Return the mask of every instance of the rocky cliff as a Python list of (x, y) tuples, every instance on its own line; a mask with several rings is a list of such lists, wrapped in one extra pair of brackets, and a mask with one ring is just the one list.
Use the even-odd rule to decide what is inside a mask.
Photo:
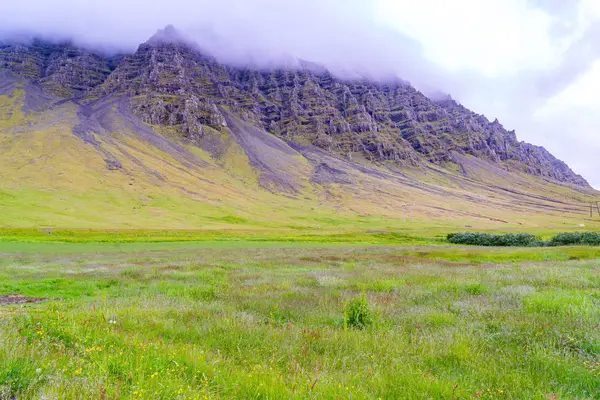
[(224, 113), (230, 113), (289, 142), (321, 148), (343, 157), (365, 156), (370, 161), (400, 166), (415, 165), (430, 162), (444, 166), (455, 162), (455, 154), (468, 154), (497, 164), (503, 168), (522, 171), (545, 179), (581, 186), (589, 186), (585, 180), (543, 148), (519, 141), (514, 131), (507, 131), (497, 120), (492, 122), (449, 99), (433, 101), (400, 79), (391, 82), (351, 81), (338, 78), (325, 69), (307, 62), (300, 62), (293, 68), (267, 71), (223, 65), (201, 51), (169, 26), (141, 45), (135, 53), (120, 57), (111, 57), (76, 47), (68, 43), (54, 44), (38, 40), (26, 44), (0, 43), (0, 67), (39, 83), (50, 93), (60, 98), (76, 97), (84, 103), (108, 96), (120, 96), (126, 98), (132, 111), (148, 124), (167, 126), (192, 141), (199, 141), (208, 129), (220, 130), (227, 125)]

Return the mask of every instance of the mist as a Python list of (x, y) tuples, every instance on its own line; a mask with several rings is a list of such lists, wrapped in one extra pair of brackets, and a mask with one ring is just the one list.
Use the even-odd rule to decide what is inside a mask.
[[(516, 129), (519, 138), (545, 147), (586, 177), (594, 187), (600, 187), (600, 173), (595, 171), (596, 150), (600, 150), (600, 139), (595, 133), (593, 106), (570, 109), (568, 104), (552, 108), (549, 104), (589, 72), (600, 53), (600, 24), (596, 21), (581, 21), (580, 7), (586, 0), (572, 2), (531, 0), (524, 6), (513, 4), (506, 14), (508, 22), (520, 12), (535, 12), (542, 22), (532, 34), (537, 38), (543, 29), (549, 60), (542, 64), (508, 60), (506, 70), (494, 71), (464, 62), (471, 42), (465, 41), (466, 52), (436, 57), (431, 55), (431, 44), (454, 45), (446, 36), (472, 19), (495, 18), (481, 9), (470, 11), (474, 15), (465, 15), (460, 8), (470, 0), (456, 0), (457, 14), (445, 16), (424, 34), (415, 28), (428, 22), (432, 1), (419, 13), (412, 1), (307, 0), (245, 0), (95, 1), (60, 0), (51, 2), (43, 0), (23, 0), (18, 2), (6, 1), (0, 4), (0, 38), (40, 36), (55, 41), (70, 40), (79, 45), (105, 52), (132, 52), (159, 29), (171, 24), (220, 61), (230, 64), (273, 68), (301, 59), (322, 64), (334, 73), (343, 77), (364, 76), (380, 80), (398, 77), (408, 81), (426, 94), (447, 93), (474, 111), (485, 115), (491, 120), (498, 118), (507, 129)], [(466, 36), (482, 49), (500, 45), (484, 35), (474, 38), (467, 32)], [(538, 51), (537, 41), (529, 45), (532, 52)], [(439, 0), (438, 5), (448, 4), (447, 0)]]
[(223, 62), (236, 65), (252, 64), (261, 67), (284, 65), (297, 58), (322, 64), (339, 74), (368, 74), (375, 78), (393, 76), (412, 76), (416, 78), (429, 75), (432, 66), (424, 62), (418, 42), (377, 23), (373, 8), (367, 3), (355, 0), (344, 1), (338, 0), (323, 1), (223, 0), (126, 1), (83, 2), (64, 0), (52, 4), (42, 1), (30, 1), (0, 5), (0, 37), (7, 37), (16, 33), (26, 36), (38, 36), (57, 41), (70, 40), (78, 45), (105, 51), (131, 53), (159, 29), (170, 24), (198, 44), (204, 50)]

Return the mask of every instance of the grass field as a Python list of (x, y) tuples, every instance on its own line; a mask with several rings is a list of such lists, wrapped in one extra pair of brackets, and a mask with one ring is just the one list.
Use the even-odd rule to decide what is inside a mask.
[[(0, 296), (10, 294), (50, 299), (36, 304), (0, 305), (0, 398), (187, 399), (226, 398), (286, 399), (291, 398), (387, 399), (408, 398), (592, 399), (600, 397), (600, 250), (592, 248), (503, 249), (413, 245), (390, 246), (390, 241), (357, 245), (335, 241), (254, 241), (241, 239), (220, 242), (212, 240), (186, 242), (72, 243), (0, 242)], [(347, 302), (365, 294), (374, 323), (361, 330), (347, 324)]]

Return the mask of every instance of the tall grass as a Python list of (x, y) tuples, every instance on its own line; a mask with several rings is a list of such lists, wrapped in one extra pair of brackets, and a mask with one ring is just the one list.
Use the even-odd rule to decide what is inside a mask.
[[(391, 248), (331, 247), (327, 248), (218, 249), (161, 250), (119, 253), (3, 254), (0, 264), (0, 294), (13, 293), (54, 299), (48, 302), (25, 306), (0, 306), (0, 398), (77, 398), (194, 399), (217, 398), (391, 398), (595, 398), (600, 392), (600, 358), (598, 267), (594, 261), (556, 261), (492, 264), (483, 251), (446, 248), (417, 248), (405, 250)], [(537, 259), (537, 252), (496, 249), (492, 253), (498, 260)], [(378, 316), (375, 324), (364, 323), (365, 329), (348, 329), (350, 303), (354, 321), (368, 321), (371, 314)], [(488, 262), (486, 269), (464, 262), (470, 259)]]

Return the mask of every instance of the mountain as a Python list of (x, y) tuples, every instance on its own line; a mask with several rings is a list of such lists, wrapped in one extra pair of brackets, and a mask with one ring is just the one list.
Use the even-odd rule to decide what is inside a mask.
[[(99, 196), (92, 200), (82, 193), (79, 215), (75, 208), (61, 215), (53, 206), (27, 220), (26, 224), (103, 225), (102, 217), (92, 218), (84, 212), (108, 202), (112, 213), (143, 209), (159, 197), (168, 202), (179, 202), (174, 211), (152, 206), (145, 219), (118, 224), (135, 227), (149, 220), (158, 227), (191, 223), (189, 218), (216, 226), (238, 223), (276, 226), (265, 209), (287, 209), (292, 214), (283, 219), (290, 226), (314, 226), (306, 217), (307, 209), (334, 224), (331, 214), (349, 223), (359, 214), (372, 219), (404, 216), (409, 208), (422, 218), (442, 221), (460, 216), (494, 222), (522, 223), (499, 217), (509, 212), (527, 218), (545, 208), (549, 212), (578, 214), (583, 204), (596, 194), (585, 180), (543, 148), (519, 141), (514, 133), (447, 98), (432, 100), (401, 79), (382, 81), (340, 79), (319, 65), (300, 60), (288, 68), (265, 70), (221, 64), (172, 27), (166, 27), (140, 46), (134, 54), (110, 56), (65, 43), (53, 43), (38, 39), (22, 43), (0, 42), (0, 134), (4, 151), (0, 156), (0, 165), (8, 177), (0, 188), (17, 203), (26, 188), (50, 197), (59, 190), (67, 199), (84, 187)], [(141, 184), (148, 195), (137, 196), (134, 189)], [(465, 211), (471, 205), (486, 212)], [(166, 217), (177, 213), (177, 222)]]

